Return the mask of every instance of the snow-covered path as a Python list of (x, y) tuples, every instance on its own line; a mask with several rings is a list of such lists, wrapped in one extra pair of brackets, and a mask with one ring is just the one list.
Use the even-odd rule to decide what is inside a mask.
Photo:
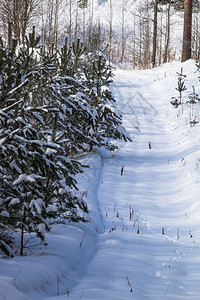
[(90, 222), (74, 224), (70, 223), (53, 225), (51, 232), (47, 234), (48, 245), (46, 249), (41, 248), (35, 255), (10, 259), (0, 258), (0, 300), (76, 300), (80, 299), (91, 300), (159, 300), (163, 299), (173, 300), (177, 299), (200, 300), (200, 174), (199, 170), (200, 148), (199, 125), (190, 128), (188, 114), (185, 107), (183, 115), (180, 109), (173, 108), (169, 99), (176, 94), (177, 73), (183, 65), (184, 71), (187, 75), (188, 94), (192, 85), (199, 86), (199, 80), (194, 78), (194, 61), (189, 61), (184, 64), (175, 62), (153, 70), (137, 71), (116, 71), (113, 87), (113, 92), (118, 104), (118, 108), (123, 114), (123, 122), (129, 133), (134, 138), (132, 143), (116, 142), (119, 147), (118, 151), (109, 153), (102, 149), (98, 152), (82, 156), (80, 161), (91, 166), (78, 178), (80, 195), (85, 197), (90, 210)]
[(124, 115), (124, 123), (130, 134), (135, 136), (133, 143), (121, 143), (119, 151), (112, 157), (104, 158), (104, 166), (98, 196), (106, 232), (100, 235), (98, 245), (99, 249), (96, 255), (88, 267), (86, 274), (70, 295), (70, 299), (117, 300), (134, 299), (140, 300), (147, 299), (200, 299), (200, 260), (199, 235), (200, 221), (198, 217), (200, 206), (199, 197), (200, 191), (199, 184), (196, 184), (197, 173), (193, 174), (191, 170), (194, 170), (194, 157), (199, 147), (199, 139), (190, 143), (190, 133), (189, 128), (184, 132), (181, 127), (177, 129), (176, 110), (169, 105), (173, 87), (169, 87), (173, 79), (168, 82), (166, 78), (172, 70), (157, 70), (153, 78), (153, 71), (133, 72), (117, 72), (113, 89), (115, 96)]

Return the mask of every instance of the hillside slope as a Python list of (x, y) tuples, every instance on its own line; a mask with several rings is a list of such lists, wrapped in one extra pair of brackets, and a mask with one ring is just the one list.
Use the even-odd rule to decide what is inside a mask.
[(124, 114), (124, 123), (130, 134), (135, 136), (134, 142), (120, 145), (119, 152), (115, 154), (113, 158), (105, 159), (101, 184), (98, 192), (98, 196), (105, 226), (105, 233), (99, 236), (97, 253), (87, 270), (86, 274), (72, 293), (70, 299), (120, 299), (167, 299), (199, 299), (200, 291), (199, 281), (200, 275), (200, 255), (199, 251), (200, 241), (200, 220), (199, 216), (200, 206), (199, 161), (199, 127), (189, 127), (187, 108), (183, 107), (183, 115), (181, 109), (177, 110), (170, 105), (170, 97), (175, 94), (174, 85), (176, 81), (176, 73), (182, 65), (189, 77), (187, 83), (188, 87), (195, 82), (194, 75), (194, 62), (190, 61), (183, 65), (179, 64), (168, 64), (161, 68), (139, 72), (117, 71), (113, 89), (120, 109)]
[[(198, 90), (199, 81), (195, 72), (194, 61), (190, 60), (184, 64), (178, 63), (167, 64), (162, 67), (143, 71), (116, 71), (112, 87), (119, 109), (123, 114), (123, 122), (130, 135), (134, 138), (132, 143), (117, 142), (119, 150), (114, 153), (108, 153), (103, 150), (83, 157), (82, 161), (90, 164), (90, 169), (79, 178), (80, 186), (80, 193), (84, 193), (85, 200), (89, 202), (91, 223), (85, 224), (54, 225), (54, 230), (47, 235), (49, 246), (35, 256), (5, 260), (0, 258), (0, 299), (55, 299), (122, 300), (135, 299), (139, 300), (170, 299), (199, 299), (200, 291), (200, 222), (199, 213), (200, 209), (199, 150), (199, 125), (190, 128), (189, 121), (189, 105), (175, 109), (170, 103), (171, 97), (178, 95), (175, 89), (178, 73), (183, 66), (184, 73), (188, 75), (186, 81), (188, 89), (185, 93), (185, 100), (195, 84)], [(199, 109), (195, 114), (199, 118)]]

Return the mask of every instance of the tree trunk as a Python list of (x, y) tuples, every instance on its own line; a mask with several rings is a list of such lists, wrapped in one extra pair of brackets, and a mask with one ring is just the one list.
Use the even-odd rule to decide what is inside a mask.
[(110, 8), (109, 6), (110, 10), (110, 14), (109, 29), (109, 51), (108, 55), (109, 65), (111, 64), (111, 60), (112, 44), (112, 27), (113, 17), (113, 13), (112, 0), (110, 0)]
[(192, 0), (185, 0), (184, 5), (184, 25), (183, 38), (182, 57), (182, 62), (183, 62), (191, 58), (191, 44), (192, 26)]
[(22, 224), (21, 231), (21, 244), (20, 251), (20, 255), (23, 256), (23, 247), (24, 233), (24, 227)]
[(53, 2), (52, 0), (48, 0), (48, 47), (50, 47), (52, 43), (52, 33), (53, 29), (52, 31), (53, 25)]
[(159, 67), (161, 65), (162, 61), (162, 47), (163, 35), (163, 31), (162, 18), (163, 14), (161, 17), (160, 23), (161, 21), (160, 26), (160, 47), (159, 51), (160, 49), (159, 54)]
[(158, 6), (158, 0), (154, 0), (154, 23), (153, 38), (153, 47), (152, 62), (152, 63), (153, 68), (156, 64), (156, 55), (157, 39), (157, 22)]
[(137, 68), (136, 67), (136, 41), (135, 43), (136, 37), (135, 39), (136, 33), (136, 28), (135, 15), (134, 18), (134, 25), (133, 29), (134, 27), (133, 36), (133, 69)]
[(60, 0), (56, 0), (55, 7), (54, 12), (55, 10), (54, 15), (54, 38), (55, 48), (57, 51), (58, 45), (58, 35), (59, 33), (58, 34), (59, 27), (58, 29), (59, 19), (59, 14), (60, 4)]
[(122, 0), (122, 36), (121, 34), (122, 42), (122, 47), (121, 56), (120, 63), (122, 64), (124, 60), (125, 48), (126, 43), (125, 38), (125, 4), (124, 0)]
[(169, 0), (169, 3), (167, 11), (167, 31), (166, 35), (167, 35), (166, 39), (165, 50), (163, 59), (163, 63), (166, 63), (168, 59), (168, 51), (169, 47), (170, 35), (170, 12), (171, 4), (171, 0)]
[(72, 0), (70, 0), (69, 3), (69, 44), (71, 47), (72, 37)]
[(75, 24), (75, 34), (74, 32), (75, 36), (75, 41), (77, 41), (78, 35), (78, 20), (79, 10), (78, 1), (76, 5), (76, 9)]
[(21, 244), (20, 251), (20, 255), (23, 256), (24, 244), (24, 225), (26, 214), (26, 210), (24, 206), (23, 218), (22, 218), (21, 233)]

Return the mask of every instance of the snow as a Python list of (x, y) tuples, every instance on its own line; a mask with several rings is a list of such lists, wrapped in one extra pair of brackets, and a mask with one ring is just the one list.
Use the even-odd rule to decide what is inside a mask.
[[(17, 165), (14, 161), (12, 161), (11, 166), (14, 170), (15, 169), (20, 175), (22, 172), (22, 171)], [(17, 149), (14, 147), (11, 148), (15, 151), (16, 155), (18, 155)], [(10, 147), (13, 145), (9, 145)]]
[(119, 110), (123, 115), (123, 124), (133, 139), (133, 143), (120, 141), (114, 143), (120, 148), (114, 152), (109, 152), (103, 148), (87, 155), (80, 155), (79, 161), (91, 168), (86, 168), (83, 174), (76, 175), (79, 186), (76, 196), (81, 196), (87, 202), (89, 209), (89, 223), (76, 223), (52, 224), (52, 230), (45, 236), (48, 246), (39, 248), (31, 256), (0, 259), (0, 300), (15, 299), (60, 300), (68, 298), (72, 300), (83, 299), (100, 300), (104, 299), (113, 300), (135, 299), (140, 300), (169, 299), (167, 300), (184, 299), (191, 300), (200, 298), (200, 222), (199, 213), (200, 209), (199, 160), (199, 125), (190, 127), (189, 104), (185, 104), (177, 109), (170, 104), (171, 97), (176, 96), (177, 74), (183, 66), (183, 73), (187, 75), (186, 81), (187, 89), (183, 95), (185, 101), (195, 85), (197, 94), (199, 88), (198, 73), (194, 74), (195, 70), (195, 62), (191, 59), (185, 63), (173, 62), (151, 70), (133, 71), (116, 70), (112, 88)]
[[(35, 209), (39, 215), (40, 214), (42, 213), (42, 208), (44, 205), (43, 201), (42, 199), (39, 199), (35, 200), (31, 200), (29, 207), (32, 211), (35, 207)], [(42, 232), (43, 231), (42, 229), (42, 225), (43, 225), (45, 224), (40, 224), (38, 228), (38, 230)]]
[(47, 148), (46, 151), (47, 156), (50, 156), (54, 155), (57, 151), (57, 150), (49, 148)]
[(32, 112), (32, 113), (37, 120), (42, 124), (44, 125), (45, 123), (43, 117), (35, 112)]
[(9, 206), (11, 205), (15, 205), (19, 203), (20, 203), (20, 199), (18, 198), (14, 198), (10, 201)]
[(5, 217), (9, 217), (10, 216), (8, 212), (6, 211), (2, 211), (0, 214), (0, 216)]
[(43, 177), (35, 174), (31, 174), (29, 175), (25, 174), (21, 174), (13, 183), (13, 185), (18, 185), (22, 183), (23, 182), (35, 182), (37, 178), (38, 179), (43, 179)]
[(43, 235), (41, 236), (45, 236), (45, 224), (44, 223), (40, 223), (37, 227), (38, 232), (39, 232)]
[(19, 176), (13, 183), (13, 185), (17, 185), (24, 181), (27, 182), (35, 182), (35, 178), (33, 176), (25, 174), (23, 174), (19, 175)]
[(7, 139), (7, 137), (0, 139), (0, 145), (2, 148), (3, 145)]

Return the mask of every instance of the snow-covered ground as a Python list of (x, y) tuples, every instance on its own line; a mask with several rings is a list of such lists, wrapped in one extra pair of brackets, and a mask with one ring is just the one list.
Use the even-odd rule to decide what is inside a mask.
[(63, 224), (54, 225), (52, 230), (47, 236), (48, 246), (31, 256), (8, 259), (0, 258), (0, 299), (17, 300), (29, 299), (54, 300), (65, 299), (118, 300), (134, 299), (138, 300), (171, 299), (200, 299), (200, 200), (199, 147), (200, 141), (198, 124), (194, 127), (189, 126), (189, 111), (187, 107), (176, 109), (170, 103), (171, 97), (176, 95), (177, 73), (183, 66), (183, 73), (188, 75), (186, 81), (187, 89), (185, 96), (191, 92), (194, 84), (198, 93), (199, 83), (193, 60), (183, 63), (175, 62), (152, 70), (136, 71), (116, 71), (112, 87), (119, 109), (123, 114), (123, 122), (129, 133), (134, 138), (132, 143), (117, 142), (120, 149), (112, 154), (102, 150), (82, 157), (81, 161), (92, 166), (79, 176), (79, 193), (83, 195), (89, 206), (91, 223)]

